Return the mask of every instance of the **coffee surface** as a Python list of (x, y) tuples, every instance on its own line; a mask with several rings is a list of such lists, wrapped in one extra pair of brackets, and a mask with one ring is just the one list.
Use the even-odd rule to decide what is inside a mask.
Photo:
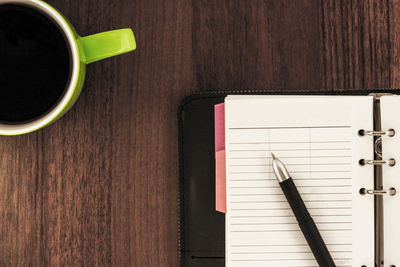
[(63, 33), (51, 19), (37, 10), (24, 6), (12, 4), (0, 5), (0, 123), (18, 123), (31, 121), (44, 115), (56, 105), (63, 95), (70, 79), (71, 62), (69, 48)]

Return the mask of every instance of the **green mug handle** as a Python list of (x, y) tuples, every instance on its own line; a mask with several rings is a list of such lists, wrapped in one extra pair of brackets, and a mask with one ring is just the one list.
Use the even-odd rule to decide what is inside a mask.
[(79, 42), (81, 45), (84, 53), (82, 58), (83, 62), (87, 64), (101, 60), (107, 58), (121, 54), (129, 52), (136, 49), (136, 43), (134, 35), (131, 29), (121, 29), (119, 30), (114, 30), (79, 38)]

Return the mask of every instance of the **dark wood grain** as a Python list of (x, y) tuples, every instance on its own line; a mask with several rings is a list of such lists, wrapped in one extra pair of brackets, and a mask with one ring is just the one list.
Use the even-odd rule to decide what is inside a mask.
[(79, 1), (55, 0), (50, 2), (68, 17), (82, 36), (106, 30), (127, 27), (134, 28), (139, 47), (134, 53), (110, 59), (88, 66), (87, 79), (83, 92), (75, 107), (60, 120), (48, 127), (35, 133), (14, 137), (0, 137), (0, 266), (178, 266), (178, 199), (177, 110), (181, 100), (188, 94), (204, 90), (259, 90), (263, 89), (290, 90), (302, 89), (323, 90), (400, 87), (400, 12), (400, 1), (312, 1), (174, 0), (161, 1), (149, 0), (83, 0)]

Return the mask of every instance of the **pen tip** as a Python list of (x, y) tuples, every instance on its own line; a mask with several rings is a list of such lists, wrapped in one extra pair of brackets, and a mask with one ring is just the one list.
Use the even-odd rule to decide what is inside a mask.
[(275, 160), (276, 159), (275, 155), (271, 152), (272, 159)]

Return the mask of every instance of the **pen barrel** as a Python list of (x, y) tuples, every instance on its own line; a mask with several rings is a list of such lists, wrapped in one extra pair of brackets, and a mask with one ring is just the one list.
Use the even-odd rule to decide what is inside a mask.
[(329, 267), (335, 267), (335, 264), (318, 230), (316, 225), (308, 211), (291, 177), (290, 178), (280, 183), (283, 192), (297, 220), (301, 230), (316, 260), (320, 266)]

